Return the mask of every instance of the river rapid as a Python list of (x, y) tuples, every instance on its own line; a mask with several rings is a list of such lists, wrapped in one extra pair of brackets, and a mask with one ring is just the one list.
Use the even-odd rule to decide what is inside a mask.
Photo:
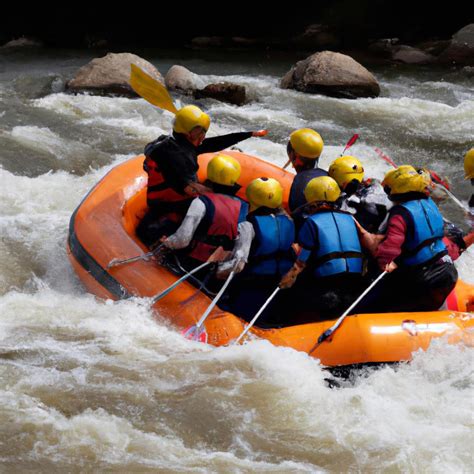
[[(67, 261), (65, 246), (69, 217), (84, 195), (110, 168), (139, 153), (147, 142), (171, 130), (172, 116), (140, 100), (65, 94), (64, 84), (78, 68), (94, 57), (91, 51), (42, 51), (33, 54), (26, 51), (0, 52), (0, 472), (262, 472), (283, 473), (348, 472), (473, 472), (473, 348), (436, 341), (427, 352), (417, 352), (411, 364), (366, 371), (361, 377), (332, 390), (324, 380), (328, 375), (316, 360), (294, 350), (274, 347), (266, 341), (254, 341), (241, 347), (215, 348), (186, 340), (162, 320), (155, 320), (143, 300), (100, 301), (85, 291)], [(238, 148), (282, 166), (286, 161), (286, 142), (292, 130), (308, 126), (321, 132), (325, 145), (320, 164), (326, 168), (355, 132), (361, 136), (350, 152), (363, 161), (367, 176), (382, 177), (389, 167), (373, 149), (379, 147), (398, 164), (426, 165), (448, 178), (457, 197), (466, 203), (472, 190), (463, 177), (462, 155), (474, 144), (474, 95), (472, 79), (460, 71), (388, 66), (372, 68), (382, 88), (378, 99), (343, 100), (279, 89), (279, 80), (298, 58), (254, 53), (202, 53), (186, 51), (152, 52), (145, 55), (164, 75), (171, 65), (179, 63), (210, 80), (226, 79), (246, 86), (251, 102), (241, 108), (209, 100), (196, 102), (213, 117), (209, 136), (247, 130), (270, 129), (269, 137), (241, 142)], [(456, 263), (462, 278), (474, 284), (474, 250), (468, 250)], [(441, 205), (445, 216), (467, 229), (462, 213), (449, 201)], [(178, 105), (191, 99), (176, 96)]]

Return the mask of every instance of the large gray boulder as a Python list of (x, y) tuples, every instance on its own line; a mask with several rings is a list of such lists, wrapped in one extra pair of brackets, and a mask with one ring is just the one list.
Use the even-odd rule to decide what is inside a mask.
[(452, 38), (450, 45), (441, 53), (438, 59), (440, 63), (446, 63), (464, 65), (474, 65), (474, 23), (472, 23), (459, 30)]
[(184, 67), (179, 65), (173, 65), (166, 74), (165, 79), (166, 87), (170, 90), (174, 90), (188, 94), (192, 94), (195, 90), (204, 88), (206, 84), (199, 75), (196, 74)]
[(314, 54), (296, 64), (283, 78), (281, 82), (281, 87), (287, 89), (293, 89), (304, 92), (321, 94), (335, 97), (346, 98), (377, 97), (380, 93), (380, 87), (374, 76), (364, 67), (349, 56), (329, 51), (322, 51)]
[(102, 95), (118, 95), (130, 97), (136, 97), (137, 95), (131, 87), (129, 82), (131, 66), (132, 63), (137, 65), (156, 80), (163, 84), (165, 84), (160, 73), (152, 64), (136, 55), (129, 53), (110, 53), (103, 57), (94, 59), (84, 66), (80, 68), (73, 79), (68, 82), (67, 89), (74, 92), (87, 92)]

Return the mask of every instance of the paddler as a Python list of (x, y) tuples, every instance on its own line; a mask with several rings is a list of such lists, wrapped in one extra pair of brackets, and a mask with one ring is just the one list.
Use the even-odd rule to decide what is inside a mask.
[(302, 249), (293, 266), (281, 280), (279, 285), (284, 290), (293, 286), (299, 274), (303, 273), (295, 286), (293, 299), (298, 305), (303, 304), (308, 312), (319, 312), (323, 318), (337, 315), (349, 306), (363, 289), (363, 257), (362, 246), (355, 220), (350, 214), (340, 210), (338, 202), (341, 192), (335, 180), (328, 176), (314, 178), (307, 184), (304, 193), (307, 205), (304, 209), (302, 226), (298, 233), (297, 242)]
[[(248, 261), (244, 269), (229, 288), (228, 297), (228, 304), (231, 311), (241, 317), (248, 320), (257, 312), (278, 285), (281, 278), (292, 266), (296, 257), (293, 247), (295, 239), (295, 229), (293, 221), (282, 207), (283, 195), (283, 189), (280, 183), (274, 178), (261, 177), (250, 182), (246, 189), (246, 195), (250, 205), (250, 211), (246, 219), (251, 225), (245, 228), (251, 235), (242, 240), (248, 243), (244, 248), (240, 241), (238, 247), (243, 249), (240, 254), (221, 266), (229, 272), (235, 265), (238, 258)], [(259, 324), (270, 323), (270, 315), (274, 323), (278, 318), (278, 314), (281, 307), (281, 301), (278, 295), (259, 318)]]
[[(230, 259), (238, 236), (240, 245), (245, 245), (245, 236), (249, 234), (247, 227), (252, 225), (245, 220), (248, 212), (248, 204), (235, 195), (241, 186), (237, 182), (240, 176), (241, 170), (240, 164), (235, 158), (221, 153), (210, 160), (207, 167), (207, 179), (203, 185), (210, 190), (193, 199), (179, 228), (170, 237), (162, 236), (161, 241), (165, 248), (173, 250), (185, 249), (184, 255), (179, 256), (182, 266), (189, 270), (207, 261), (212, 254), (221, 246), (225, 251)], [(237, 273), (241, 271), (245, 264), (245, 259), (239, 259), (233, 268)]]
[(301, 220), (301, 209), (306, 203), (304, 192), (308, 183), (314, 178), (328, 175), (328, 172), (318, 167), (318, 161), (324, 147), (324, 143), (319, 133), (312, 129), (306, 128), (302, 128), (291, 133), (287, 146), (287, 152), (289, 160), (296, 172), (290, 191), (288, 206), (290, 211), (295, 221), (298, 228)]
[(198, 154), (220, 151), (248, 138), (265, 136), (268, 132), (264, 130), (249, 132), (234, 133), (205, 139), (211, 120), (209, 116), (196, 106), (189, 105), (182, 108), (176, 113), (173, 125), (173, 133), (169, 135), (162, 135), (145, 147), (145, 158), (143, 166), (148, 175), (147, 194), (148, 211), (136, 230), (137, 234), (144, 243), (151, 247), (163, 235), (169, 235), (177, 229), (194, 197), (210, 192), (209, 188), (198, 182), (197, 176), (198, 166)]
[(362, 226), (369, 232), (377, 232), (392, 205), (378, 180), (369, 178), (364, 180), (364, 167), (358, 158), (348, 155), (339, 157), (332, 162), (328, 170), (329, 176), (333, 178), (338, 184), (343, 193), (341, 197), (341, 210), (351, 213)]
[(386, 233), (375, 254), (380, 269), (390, 273), (377, 287), (373, 310), (388, 312), (415, 311), (433, 311), (439, 309), (455, 285), (458, 277), (457, 271), (442, 239), (444, 235), (443, 218), (435, 203), (429, 196), (427, 178), (411, 166), (405, 165), (390, 171), (386, 174), (382, 184), (390, 200), (394, 202), (394, 206), (390, 209)]

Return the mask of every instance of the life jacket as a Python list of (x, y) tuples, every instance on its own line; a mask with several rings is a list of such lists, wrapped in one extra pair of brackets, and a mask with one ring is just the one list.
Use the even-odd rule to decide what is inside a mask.
[(308, 263), (313, 268), (315, 277), (325, 277), (348, 273), (357, 274), (362, 274), (363, 266), (363, 256), (357, 230), (356, 225), (351, 215), (340, 211), (331, 210), (327, 211), (318, 212), (307, 217), (314, 223), (317, 229), (317, 237), (318, 241), (317, 250), (313, 252)]
[(306, 170), (300, 172), (295, 175), (290, 191), (288, 205), (291, 213), (295, 212), (296, 210), (301, 211), (301, 207), (306, 204), (306, 200), (304, 195), (304, 191), (307, 185), (311, 179), (318, 177), (324, 176), (328, 176), (328, 173), (326, 171), (319, 168), (315, 168)]
[(254, 229), (255, 235), (249, 255), (249, 261), (245, 273), (250, 275), (281, 276), (287, 273), (292, 266), (295, 260), (295, 256), (291, 246), (295, 240), (295, 227), (292, 219), (283, 212), (264, 215), (251, 215), (247, 220), (252, 223)]
[(224, 250), (231, 251), (238, 234), (238, 224), (244, 221), (248, 211), (248, 204), (236, 197), (222, 194), (212, 193), (207, 193), (199, 197), (206, 206), (206, 213), (204, 217), (196, 230), (191, 243), (191, 249), (189, 256), (204, 263), (220, 245)]
[(391, 211), (391, 215), (398, 214), (402, 215), (407, 225), (407, 232), (405, 241), (402, 247), (402, 253), (399, 259), (400, 263), (407, 266), (412, 266), (424, 264), (434, 261), (447, 254), (447, 249), (445, 245), (442, 241), (444, 234), (444, 226), (442, 216), (433, 200), (429, 197), (425, 199), (417, 199), (397, 204)]
[(147, 196), (147, 203), (150, 208), (158, 205), (162, 202), (177, 202), (189, 199), (189, 196), (177, 192), (167, 183), (159, 167), (159, 165), (152, 157), (152, 153), (167, 140), (171, 140), (174, 138), (167, 136), (161, 136), (156, 140), (148, 144), (145, 148), (145, 159), (143, 165), (143, 169), (148, 173)]

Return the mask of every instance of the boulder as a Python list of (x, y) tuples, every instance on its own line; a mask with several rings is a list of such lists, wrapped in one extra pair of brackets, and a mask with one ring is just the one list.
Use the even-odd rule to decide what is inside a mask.
[(407, 64), (429, 64), (435, 62), (435, 57), (419, 49), (404, 45), (400, 45), (394, 52), (392, 58), (395, 61)]
[(236, 105), (243, 105), (246, 100), (246, 90), (244, 86), (239, 85), (227, 82), (220, 82), (222, 83), (210, 84), (203, 89), (194, 91), (194, 96), (196, 99), (205, 98), (210, 98)]
[(179, 65), (173, 65), (167, 73), (165, 77), (165, 81), (166, 87), (170, 90), (176, 90), (188, 94), (192, 94), (195, 90), (199, 89), (203, 89), (205, 85), (204, 81), (196, 74), (184, 67)]
[(133, 90), (129, 84), (130, 72), (130, 66), (132, 63), (138, 66), (159, 82), (164, 84), (163, 78), (159, 72), (152, 64), (136, 55), (129, 53), (109, 53), (104, 57), (95, 59), (79, 69), (74, 78), (68, 82), (67, 89), (73, 92), (88, 92), (101, 95), (119, 95), (129, 97), (136, 97), (137, 95)]
[(474, 23), (466, 26), (460, 30), (453, 36), (450, 44), (440, 55), (438, 59), (441, 63), (447, 64), (474, 65)]
[(451, 40), (432, 40), (430, 41), (426, 41), (418, 44), (415, 46), (425, 52), (434, 56), (438, 56), (451, 44)]
[(377, 97), (380, 93), (380, 87), (374, 76), (364, 67), (349, 56), (329, 51), (323, 51), (312, 55), (296, 64), (281, 80), (281, 87), (285, 89), (294, 89), (302, 92), (315, 93), (336, 97), (344, 98)]

